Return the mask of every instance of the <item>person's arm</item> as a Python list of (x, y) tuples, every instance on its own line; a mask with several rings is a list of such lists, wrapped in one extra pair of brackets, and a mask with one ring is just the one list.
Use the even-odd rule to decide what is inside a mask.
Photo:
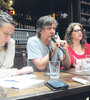
[[(49, 63), (49, 53), (44, 56), (44, 57), (36, 59), (32, 59), (33, 64), (41, 71), (43, 71)], [(57, 43), (54, 43), (52, 55), (52, 58), (54, 54), (57, 49)]]
[(33, 73), (33, 68), (30, 66), (26, 66), (20, 69), (14, 68), (3, 69), (3, 70), (7, 70), (11, 75), (16, 75), (25, 74), (29, 74)]
[[(37, 45), (36, 42), (34, 42), (30, 40), (29, 40), (27, 44), (28, 60), (29, 58), (39, 71), (43, 71), (47, 66), (49, 63), (49, 51), (43, 58), (40, 48), (41, 47)], [(58, 43), (53, 43), (53, 45), (52, 50), (53, 48), (52, 56), (53, 58), (53, 56), (56, 51), (58, 47), (58, 45), (57, 47)], [(43, 48), (43, 50), (44, 50), (44, 49)]]
[(32, 60), (33, 64), (41, 71), (43, 71), (49, 63), (49, 52), (47, 55), (41, 58), (33, 59)]
[(17, 69), (16, 71), (16, 75), (22, 74), (26, 74), (31, 73), (33, 72), (33, 68), (29, 66), (27, 66), (20, 69)]
[[(63, 48), (66, 53), (67, 54), (63, 53), (63, 58), (59, 60), (63, 60), (64, 58), (66, 59), (64, 61), (62, 61), (62, 66), (66, 68), (66, 69), (70, 68), (71, 64), (71, 61), (69, 53), (67, 46), (67, 42), (64, 40), (60, 40), (60, 44)], [(66, 58), (65, 57), (66, 56)]]
[(27, 43), (27, 52), (28, 56), (27, 54), (28, 59), (32, 61), (32, 62), (39, 71), (43, 71), (47, 66), (49, 62), (49, 52), (47, 52), (45, 56), (43, 56), (42, 52), (43, 54), (42, 49), (44, 51), (43, 47), (42, 46), (40, 42), (39, 44), (39, 42), (35, 37), (35, 40), (32, 40), (32, 38), (30, 38)]
[[(67, 42), (65, 40), (61, 40), (59, 36), (56, 35), (55, 37), (56, 38), (56, 41), (57, 43), (55, 43), (55, 45), (53, 46), (55, 50), (55, 52), (57, 50), (57, 46), (60, 49), (59, 47), (60, 47), (60, 44), (66, 53), (66, 55), (63, 53), (63, 57), (62, 58), (60, 58), (61, 62), (65, 57), (66, 56), (66, 59), (62, 62), (62, 66), (66, 68), (70, 68), (71, 65), (71, 59), (70, 59), (70, 56), (68, 51), (68, 48), (67, 48)], [(56, 46), (55, 45), (56, 45)], [(55, 46), (55, 47), (54, 46)]]
[[(49, 63), (49, 53), (44, 56), (44, 57), (36, 59), (32, 59), (33, 64), (41, 71), (43, 71)], [(53, 51), (51, 55), (52, 55), (52, 58), (57, 49), (58, 48), (57, 43), (53, 43), (53, 49), (52, 47)]]
[[(71, 61), (70, 56), (67, 48), (66, 50), (64, 49), (66, 53), (66, 59), (62, 62), (62, 66), (66, 68), (66, 69), (70, 68), (71, 64)], [(65, 54), (63, 54), (63, 60), (65, 58)]]

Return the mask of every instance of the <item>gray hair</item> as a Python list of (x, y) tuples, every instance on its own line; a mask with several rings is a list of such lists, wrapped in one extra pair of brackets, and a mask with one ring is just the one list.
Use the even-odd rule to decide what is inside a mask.
[(9, 23), (15, 26), (16, 26), (16, 23), (12, 17), (13, 16), (11, 16), (6, 12), (1, 11), (0, 14), (0, 27), (3, 26), (4, 23)]
[(40, 36), (40, 31), (43, 29), (47, 26), (49, 26), (53, 24), (54, 22), (56, 26), (57, 29), (58, 23), (55, 19), (52, 19), (54, 18), (49, 15), (46, 16), (40, 17), (37, 22), (37, 31), (39, 38)]

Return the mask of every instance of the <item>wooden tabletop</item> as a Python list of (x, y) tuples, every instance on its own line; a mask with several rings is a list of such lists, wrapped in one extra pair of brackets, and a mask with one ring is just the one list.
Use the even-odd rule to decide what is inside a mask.
[(79, 76), (81, 75), (76, 75), (72, 73), (73, 74), (66, 72), (61, 72), (60, 75), (60, 80), (64, 82), (69, 85), (69, 86), (68, 90), (67, 90), (51, 91), (48, 87), (43, 84), (48, 81), (49, 80), (50, 80), (49, 76), (45, 76), (44, 73), (46, 72), (34, 72), (33, 75), (34, 73), (37, 77), (37, 79), (42, 79), (45, 81), (42, 83), (38, 84), (31, 87), (26, 88), (22, 90), (9, 88), (1, 87), (0, 88), (1, 93), (0, 96), (0, 100), (6, 99), (4, 100), (10, 100), (14, 99), (14, 100), (18, 99), (18, 100), (20, 99), (25, 100), (23, 99), (27, 100), (24, 98), (31, 98), (28, 100), (45, 100), (46, 96), (47, 98), (47, 100), (51, 100), (53, 97), (53, 99), (60, 98), (62, 97), (71, 95), (76, 94), (83, 93), (89, 91), (90, 93), (90, 84), (86, 85), (83, 85), (79, 83), (73, 81), (72, 78), (73, 77), (77, 76), (88, 80), (90, 81), (90, 76), (85, 76), (83, 75)]

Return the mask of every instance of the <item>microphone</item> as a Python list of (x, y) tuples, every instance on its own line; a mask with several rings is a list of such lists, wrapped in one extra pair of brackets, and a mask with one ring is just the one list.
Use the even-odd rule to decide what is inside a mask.
[[(52, 38), (52, 41), (56, 43), (56, 39), (57, 40), (54, 35)], [(63, 52), (65, 55), (66, 53), (61, 45), (59, 47)]]

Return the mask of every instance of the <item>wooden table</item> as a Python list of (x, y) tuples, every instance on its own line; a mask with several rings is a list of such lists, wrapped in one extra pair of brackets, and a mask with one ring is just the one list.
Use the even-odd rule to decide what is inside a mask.
[[(63, 100), (62, 98), (69, 97), (76, 98), (76, 100), (77, 100), (76, 96), (78, 97), (78, 95), (83, 94), (85, 94), (86, 97), (86, 93), (88, 97), (90, 93), (89, 94), (90, 90), (90, 84), (86, 85), (83, 85), (79, 83), (72, 81), (72, 77), (76, 76), (81, 77), (85, 79), (88, 79), (90, 82), (90, 76), (80, 76), (79, 74), (79, 76), (72, 73), (71, 75), (71, 73), (61, 72), (60, 75), (60, 80), (68, 84), (69, 86), (68, 90), (62, 90), (56, 91), (54, 92), (49, 89), (49, 88), (44, 85), (45, 82), (49, 80), (50, 80), (49, 76), (44, 76), (44, 73), (46, 72), (34, 72), (33, 74), (37, 75), (38, 80), (39, 79), (43, 79), (45, 80), (44, 82), (34, 86), (26, 88), (26, 89), (21, 90), (9, 88), (0, 87), (1, 94), (0, 95), (0, 100), (17, 100), (15, 99), (22, 100), (55, 100), (59, 98), (61, 98), (60, 100), (62, 99)], [(73, 100), (75, 99), (70, 99)], [(88, 91), (88, 95), (87, 93)]]

